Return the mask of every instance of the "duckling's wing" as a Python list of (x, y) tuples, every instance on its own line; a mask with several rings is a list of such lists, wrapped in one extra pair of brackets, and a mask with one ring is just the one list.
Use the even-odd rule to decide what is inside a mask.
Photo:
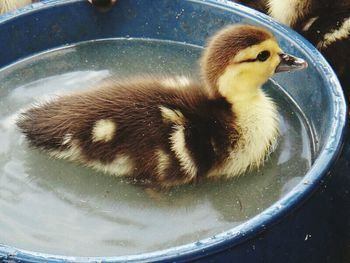
[(52, 156), (77, 161), (105, 172), (115, 174), (132, 174), (134, 178), (152, 182), (156, 182), (162, 186), (170, 186), (195, 180), (199, 176), (203, 175), (216, 163), (226, 155), (234, 129), (231, 125), (232, 119), (230, 107), (225, 101), (212, 101), (196, 86), (178, 90), (165, 87), (159, 82), (147, 81), (128, 84), (116, 83), (110, 86), (60, 97), (54, 100), (34, 106), (21, 114), (17, 122), (18, 127), (25, 135), (31, 145), (46, 151)]
[(170, 132), (170, 142), (172, 150), (180, 161), (184, 170), (188, 170), (189, 172), (198, 176), (204, 176), (214, 166), (219, 164), (228, 157), (230, 150), (236, 142), (238, 133), (235, 126), (234, 119), (230, 104), (224, 98), (210, 99), (205, 95), (201, 95), (202, 89), (197, 92), (193, 89), (181, 91), (184, 93), (177, 95), (181, 98), (179, 103), (171, 100), (164, 104), (164, 108), (162, 108), (162, 118), (166, 121), (174, 123)]
[(71, 147), (71, 143), (77, 143), (93, 155), (102, 154), (95, 150), (105, 145), (112, 145), (129, 143), (133, 146), (133, 142), (138, 143), (143, 134), (149, 138), (156, 135), (155, 130), (162, 126), (162, 122), (157, 104), (157, 97), (151, 94), (156, 87), (150, 83), (133, 83), (129, 84), (121, 83), (115, 83), (103, 87), (64, 96), (58, 97), (49, 101), (34, 105), (27, 110), (21, 113), (17, 121), (17, 125), (25, 135), (31, 145), (48, 151), (65, 150)]

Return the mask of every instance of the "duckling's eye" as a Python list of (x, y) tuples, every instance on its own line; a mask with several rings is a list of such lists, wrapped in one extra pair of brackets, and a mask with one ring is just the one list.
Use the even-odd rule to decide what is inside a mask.
[(261, 52), (257, 55), (257, 60), (258, 60), (262, 62), (267, 60), (270, 56), (270, 52), (266, 50), (265, 50)]

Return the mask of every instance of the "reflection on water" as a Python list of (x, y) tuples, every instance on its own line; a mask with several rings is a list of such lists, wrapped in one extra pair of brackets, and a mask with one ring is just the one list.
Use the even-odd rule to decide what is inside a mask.
[(83, 256), (121, 255), (139, 253), (183, 244), (207, 237), (229, 229), (259, 213), (288, 192), (299, 182), (311, 163), (311, 153), (308, 132), (296, 108), (279, 90), (272, 82), (264, 87), (275, 99), (280, 109), (281, 137), (277, 148), (263, 168), (241, 177), (228, 180), (208, 180), (195, 185), (184, 186), (159, 195), (153, 198), (140, 188), (126, 182), (121, 178), (110, 177), (80, 166), (64, 161), (50, 159), (44, 154), (29, 148), (13, 124), (14, 114), (36, 100), (91, 86), (110, 76), (118, 78), (131, 76), (137, 72), (145, 74), (180, 74), (196, 76), (195, 62), (200, 53), (200, 48), (168, 42), (129, 40), (113, 40), (87, 43), (48, 53), (20, 62), (0, 71), (0, 139), (0, 243), (14, 246), (24, 249), (56, 254)]

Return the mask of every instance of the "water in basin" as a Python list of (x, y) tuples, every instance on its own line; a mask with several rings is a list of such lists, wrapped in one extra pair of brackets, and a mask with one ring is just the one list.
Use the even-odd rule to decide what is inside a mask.
[(149, 195), (140, 187), (130, 184), (122, 179), (108, 176), (66, 161), (49, 159), (45, 154), (30, 148), (12, 123), (14, 114), (37, 99), (87, 87), (112, 76), (118, 79), (143, 74), (184, 75), (198, 78), (197, 62), (202, 48), (185, 44), (163, 41), (128, 39), (107, 40), (87, 42), (43, 53), (18, 62), (0, 70), (0, 243), (23, 249), (54, 254), (80, 256), (113, 256), (148, 252), (196, 241), (232, 228), (256, 215), (279, 199), (295, 186), (312, 164), (312, 142), (307, 124), (298, 108), (276, 83), (270, 81), (264, 88), (275, 99), (280, 109), (281, 136), (277, 148), (263, 168), (235, 179), (225, 180), (208, 180), (195, 185), (184, 186), (155, 197)]

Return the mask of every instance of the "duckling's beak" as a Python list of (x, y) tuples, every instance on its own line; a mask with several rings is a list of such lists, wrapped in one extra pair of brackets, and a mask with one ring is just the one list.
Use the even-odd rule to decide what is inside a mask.
[(300, 70), (308, 67), (308, 65), (306, 61), (302, 59), (288, 54), (282, 53), (280, 54), (279, 55), (281, 60), (275, 70), (275, 73), (282, 72), (288, 72), (298, 70)]

